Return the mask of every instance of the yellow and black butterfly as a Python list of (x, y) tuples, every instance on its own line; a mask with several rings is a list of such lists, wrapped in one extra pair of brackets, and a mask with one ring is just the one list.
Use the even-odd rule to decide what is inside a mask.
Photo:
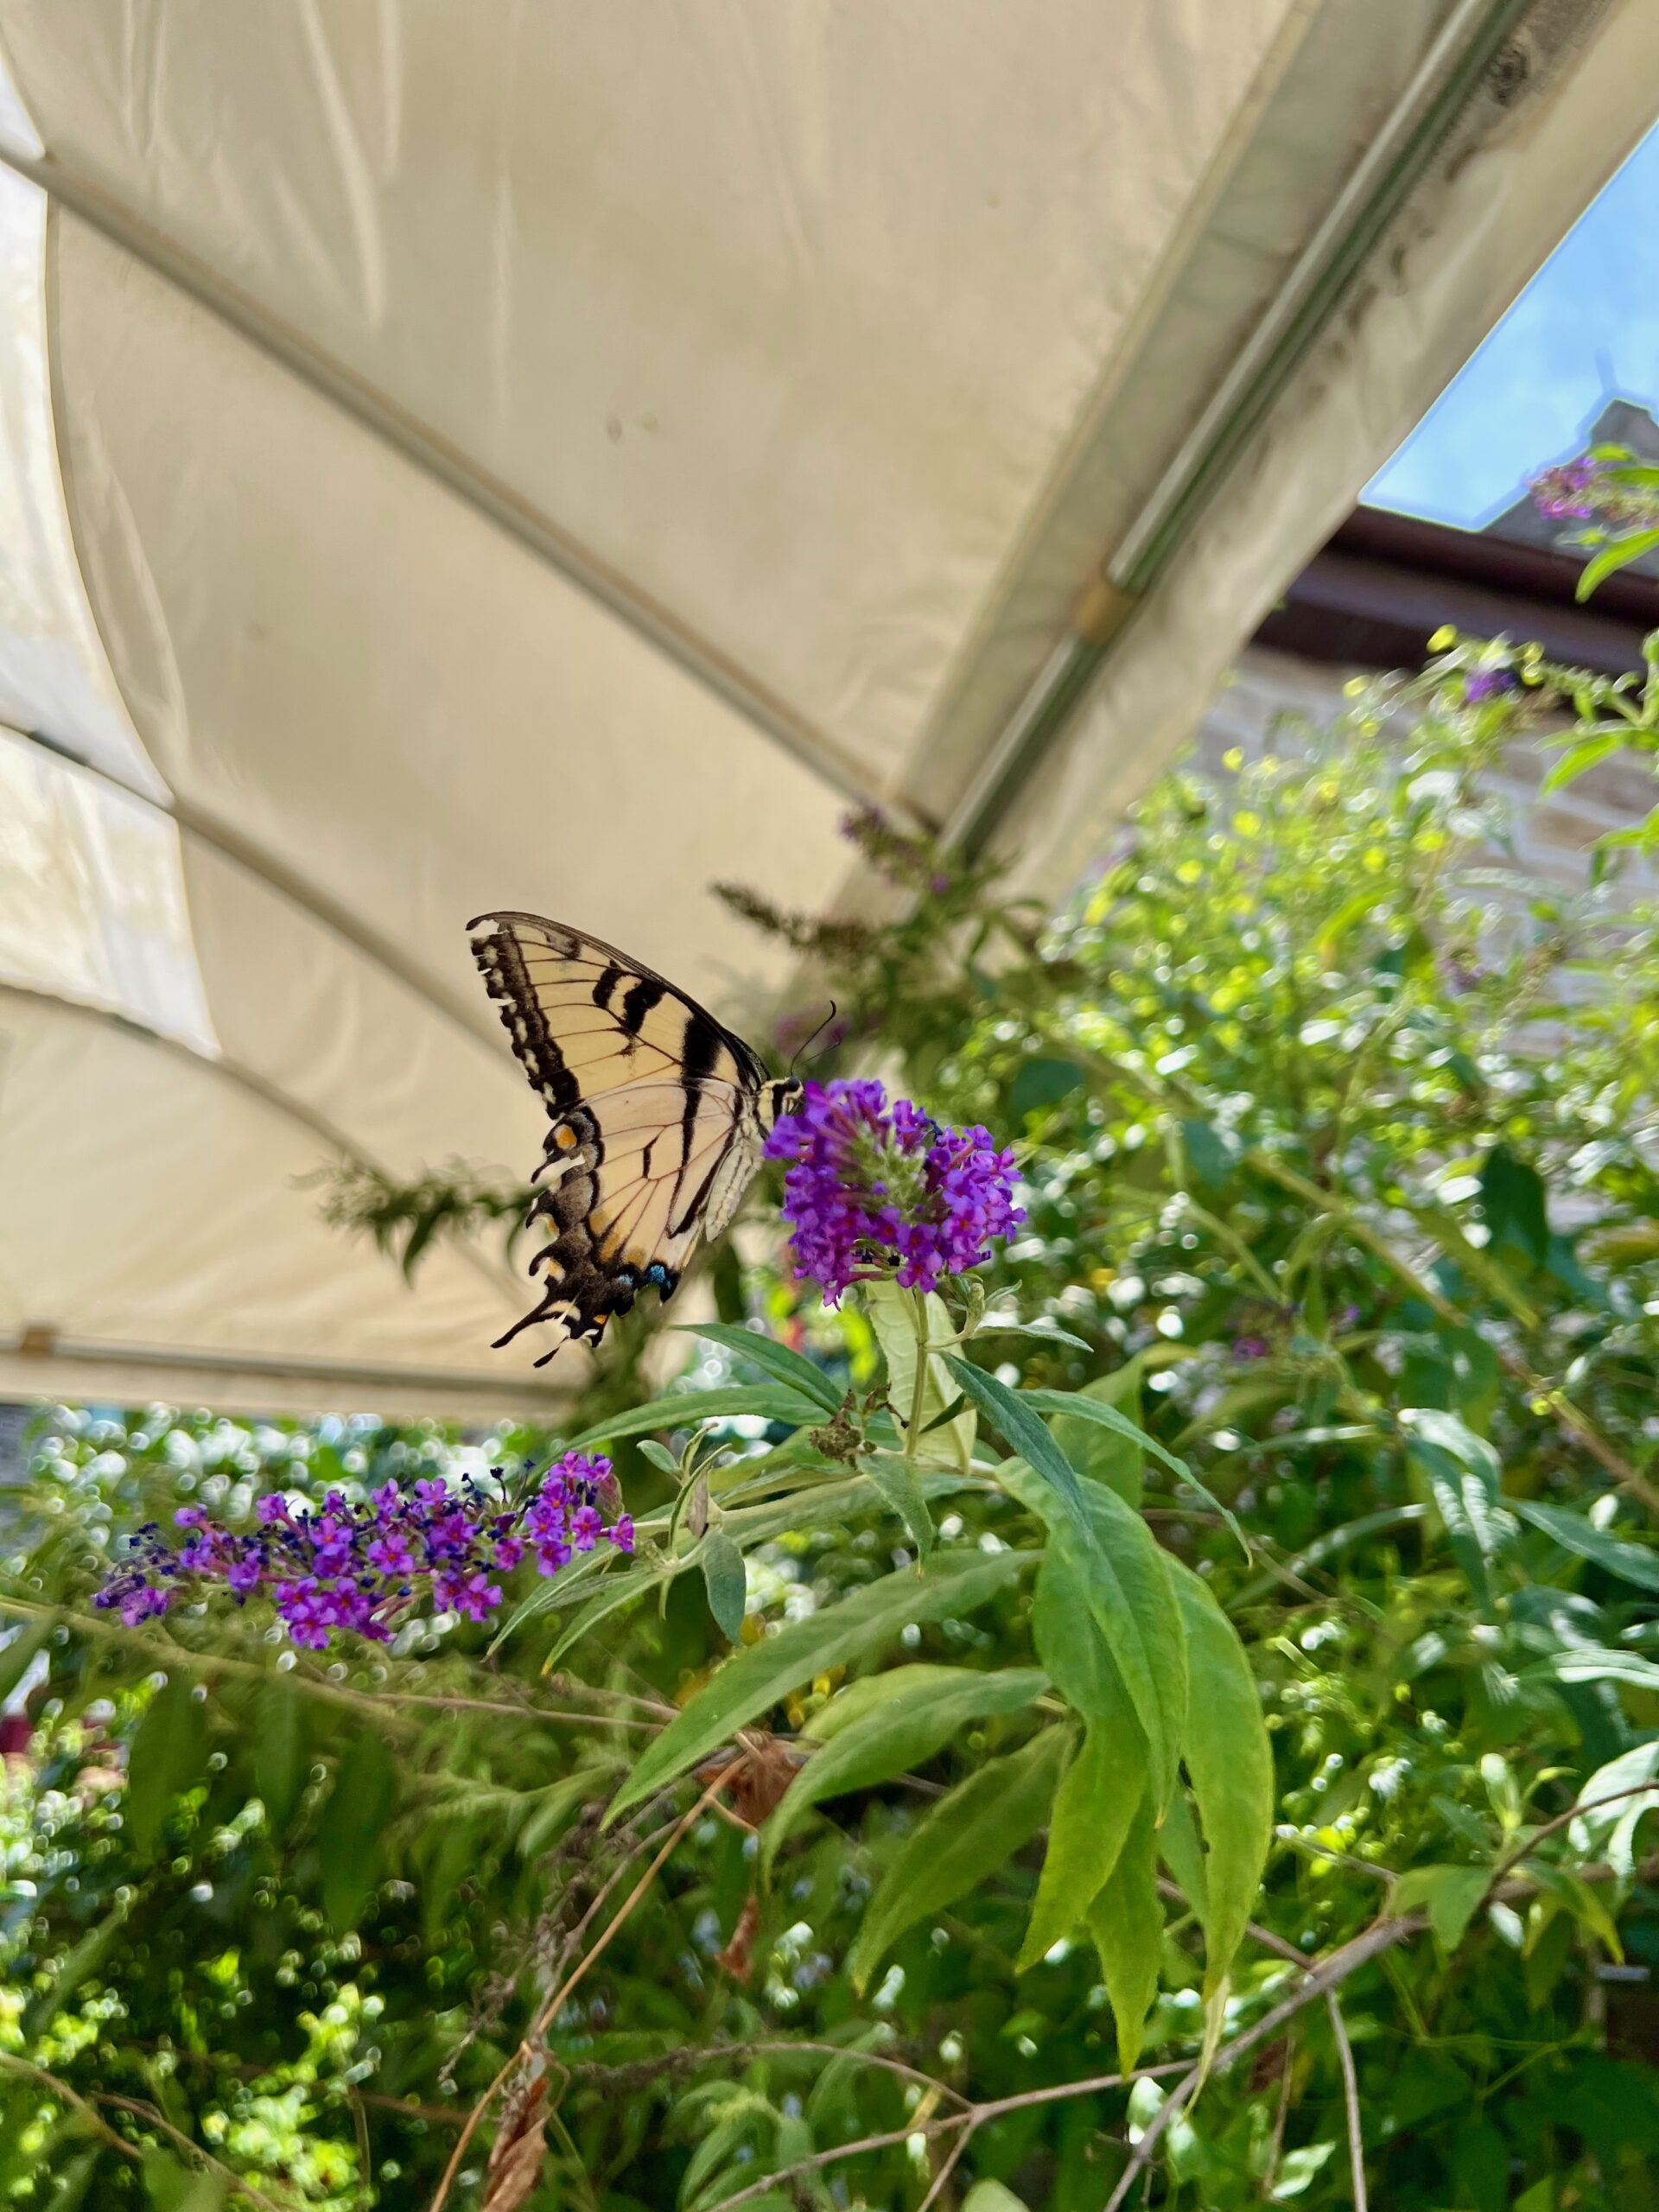
[(529, 1077), (552, 1119), (537, 1182), (549, 1176), (528, 1217), (551, 1224), (552, 1237), (531, 1262), (548, 1274), (542, 1300), (497, 1343), (539, 1321), (562, 1324), (567, 1338), (597, 1342), (611, 1314), (627, 1313), (645, 1285), (671, 1298), (699, 1240), (727, 1227), (760, 1162), (768, 1132), (800, 1103), (799, 1080), (772, 1078), (753, 1049), (659, 975), (588, 934), (531, 913), (487, 913), (467, 925), (474, 954)]

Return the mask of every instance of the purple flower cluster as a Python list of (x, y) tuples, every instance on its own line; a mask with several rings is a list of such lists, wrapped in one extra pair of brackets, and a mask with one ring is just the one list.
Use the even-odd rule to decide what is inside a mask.
[(1011, 1152), (998, 1152), (982, 1126), (960, 1130), (933, 1122), (907, 1099), (888, 1102), (882, 1084), (868, 1080), (838, 1080), (827, 1084), (807, 1082), (799, 1111), (777, 1124), (767, 1140), (768, 1156), (787, 1161), (784, 1210), (792, 1226), (792, 1255), (796, 1277), (814, 1279), (832, 1304), (852, 1282), (896, 1270), (901, 1285), (931, 1291), (945, 1274), (965, 1272), (987, 1260), (991, 1238), (1007, 1236), (1025, 1216), (1013, 1203), (1014, 1166)]
[(1512, 670), (1502, 666), (1478, 670), (1466, 677), (1465, 687), (1465, 702), (1469, 705), (1478, 705), (1519, 690), (1519, 679)]
[(1530, 490), (1534, 503), (1542, 515), (1552, 519), (1588, 519), (1597, 512), (1593, 494), (1601, 472), (1599, 461), (1586, 454), (1566, 464), (1548, 469), (1532, 480)]
[(1533, 480), (1529, 487), (1533, 502), (1541, 514), (1551, 519), (1592, 522), (1615, 532), (1650, 526), (1659, 520), (1659, 502), (1647, 487), (1620, 480), (1619, 470), (1635, 460), (1634, 454), (1599, 457), (1586, 454), (1566, 464), (1546, 471)]
[(624, 1554), (633, 1551), (634, 1524), (626, 1513), (607, 1522), (600, 1504), (613, 1510), (620, 1501), (608, 1458), (569, 1452), (549, 1467), (516, 1506), (467, 1476), (458, 1488), (423, 1478), (407, 1494), (390, 1481), (357, 1504), (332, 1490), (315, 1512), (272, 1493), (258, 1500), (256, 1532), (239, 1534), (214, 1522), (202, 1507), (183, 1507), (174, 1516), (186, 1540), (175, 1550), (153, 1522), (143, 1529), (94, 1604), (118, 1610), (128, 1627), (165, 1613), (181, 1588), (200, 1591), (222, 1584), (240, 1604), (259, 1591), (269, 1594), (296, 1645), (321, 1650), (337, 1629), (385, 1643), (425, 1592), (433, 1610), (481, 1621), (504, 1600), (499, 1578), (530, 1556), (543, 1576), (551, 1576), (604, 1536)]

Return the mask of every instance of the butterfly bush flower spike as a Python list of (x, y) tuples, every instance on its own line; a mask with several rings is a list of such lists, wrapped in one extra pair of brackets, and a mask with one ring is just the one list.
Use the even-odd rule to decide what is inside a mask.
[(203, 1594), (221, 1585), (240, 1603), (262, 1590), (269, 1595), (296, 1645), (322, 1650), (339, 1630), (384, 1643), (426, 1598), (433, 1610), (481, 1622), (503, 1603), (502, 1577), (531, 1555), (540, 1574), (550, 1576), (604, 1539), (625, 1554), (633, 1551), (632, 1516), (614, 1512), (620, 1500), (608, 1458), (569, 1452), (549, 1467), (516, 1506), (467, 1476), (458, 1487), (423, 1478), (407, 1494), (389, 1482), (355, 1504), (334, 1490), (315, 1510), (274, 1494), (257, 1501), (255, 1530), (243, 1535), (217, 1525), (201, 1507), (184, 1507), (174, 1517), (186, 1541), (175, 1549), (149, 1523), (94, 1602), (132, 1627), (166, 1613), (175, 1594)]
[(944, 1276), (968, 1272), (988, 1259), (992, 1239), (1006, 1237), (1025, 1216), (1013, 1203), (1015, 1173), (1012, 1152), (999, 1151), (983, 1127), (958, 1129), (935, 1122), (907, 1099), (888, 1101), (883, 1084), (869, 1079), (806, 1084), (799, 1112), (774, 1128), (766, 1143), (769, 1156), (787, 1162), (784, 1211), (791, 1225), (793, 1264), (797, 1278), (815, 1280), (832, 1304), (856, 1281), (893, 1273), (902, 1286), (931, 1292)]

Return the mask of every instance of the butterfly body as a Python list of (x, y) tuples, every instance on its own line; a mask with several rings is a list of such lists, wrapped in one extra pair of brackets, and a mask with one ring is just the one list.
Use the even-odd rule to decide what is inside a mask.
[(531, 1265), (547, 1277), (541, 1302), (499, 1341), (543, 1320), (563, 1326), (567, 1338), (597, 1342), (611, 1314), (628, 1312), (645, 1287), (671, 1298), (697, 1243), (728, 1226), (760, 1162), (769, 1130), (799, 1103), (798, 1082), (771, 1077), (753, 1050), (674, 985), (601, 940), (539, 916), (507, 911), (484, 915), (468, 925), (474, 956), (531, 1083), (548, 1109), (550, 1124), (530, 1220), (545, 1222), (551, 1234)]

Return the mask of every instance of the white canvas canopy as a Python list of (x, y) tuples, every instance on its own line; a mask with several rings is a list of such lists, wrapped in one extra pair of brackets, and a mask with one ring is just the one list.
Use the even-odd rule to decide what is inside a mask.
[(0, 1390), (480, 1414), (544, 1403), (575, 1378), (486, 1345), (525, 1300), (493, 1249), (435, 1251), (410, 1292), (384, 1260), (321, 1226), (304, 1174), (331, 1155), (408, 1173), (454, 1155), (527, 1170), (542, 1122), (469, 965), (461, 925), (477, 910), (520, 905), (576, 921), (753, 1018), (780, 967), (709, 893), (722, 877), (810, 908), (847, 895), (841, 813), (863, 799), (1022, 853), (1032, 881), (1061, 892), (1194, 719), (1235, 648), (1659, 108), (1659, 11), (1649, 0), (0, 0)]

